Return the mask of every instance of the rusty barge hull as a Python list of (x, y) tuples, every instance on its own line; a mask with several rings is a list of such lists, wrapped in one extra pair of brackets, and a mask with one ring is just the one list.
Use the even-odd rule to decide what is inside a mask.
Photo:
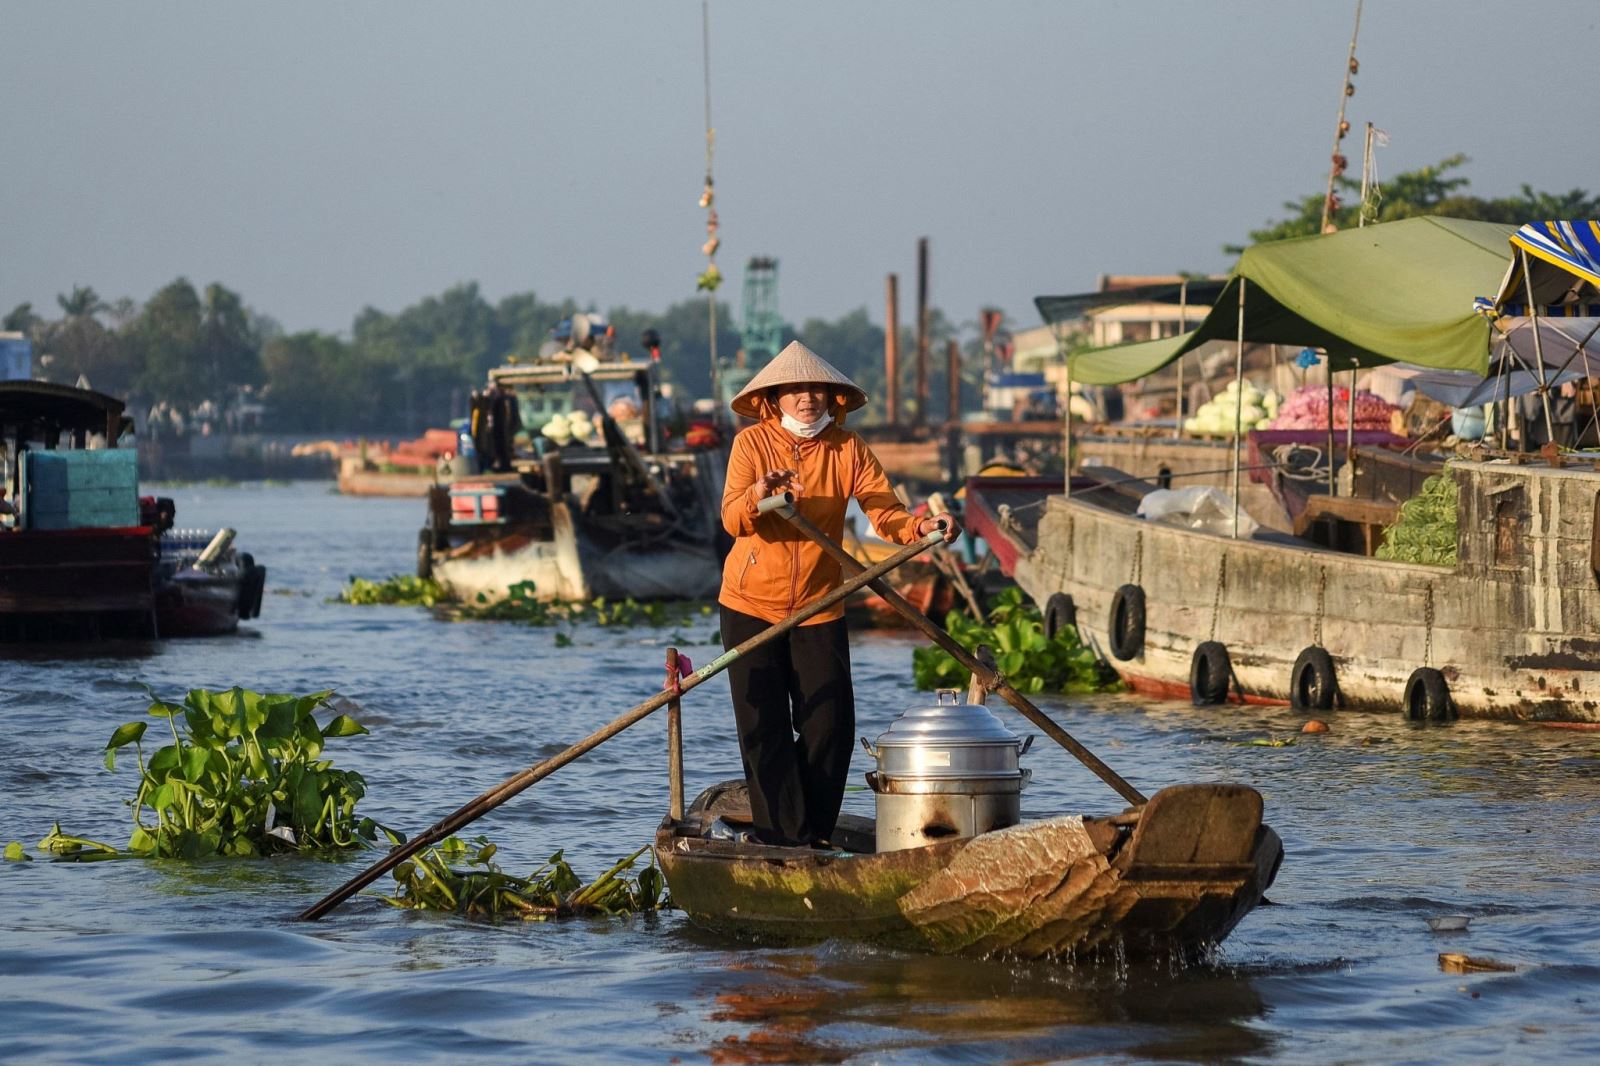
[(808, 942), (843, 938), (906, 950), (980, 957), (1067, 959), (1114, 951), (1132, 957), (1191, 954), (1216, 945), (1257, 904), (1274, 877), (1284, 852), (1275, 832), (1261, 823), (1261, 797), (1238, 785), (1185, 785), (1162, 790), (1143, 807), (1113, 819), (1058, 817), (928, 846), (874, 854), (871, 820), (843, 816), (834, 840), (847, 850), (825, 853), (706, 839), (702, 834), (715, 812), (663, 824), (654, 847), (675, 902), (695, 924), (714, 932), (766, 942)]
[[(1456, 711), (1466, 717), (1576, 723), (1600, 723), (1600, 611), (1600, 472), (1458, 461), (1448, 467), (1460, 490), (1457, 566), (1452, 568), (1391, 562), (1296, 544), (1224, 537), (1143, 520), (1082, 499), (1053, 496), (1045, 502), (1029, 547), (1018, 550), (1013, 576), (1028, 594), (1046, 610), (1054, 597), (1069, 597), (1081, 636), (1135, 688), (1155, 695), (1186, 696), (1195, 649), (1211, 640), (1227, 647), (1234, 676), (1232, 699), (1289, 702), (1295, 659), (1309, 646), (1328, 651), (1344, 706), (1394, 712), (1415, 669), (1431, 666), (1443, 673)], [(1112, 653), (1112, 610), (1119, 586), (1135, 585), (1144, 591), (1145, 634), (1136, 655), (1122, 660)]]

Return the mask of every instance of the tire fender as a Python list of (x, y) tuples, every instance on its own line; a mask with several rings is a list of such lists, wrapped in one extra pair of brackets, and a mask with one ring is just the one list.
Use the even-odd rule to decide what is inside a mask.
[(1065, 628), (1077, 626), (1075, 602), (1071, 596), (1063, 593), (1056, 593), (1049, 596), (1046, 602), (1043, 614), (1043, 629), (1045, 637), (1052, 640)]
[(1291, 672), (1290, 687), (1291, 707), (1297, 711), (1326, 711), (1334, 708), (1338, 699), (1337, 679), (1331, 655), (1322, 647), (1314, 645), (1307, 647), (1299, 653)]
[(1409, 721), (1450, 721), (1457, 717), (1457, 711), (1442, 672), (1429, 666), (1415, 669), (1406, 682), (1403, 700), (1403, 711)]
[(1146, 624), (1145, 613), (1145, 594), (1140, 586), (1133, 584), (1124, 584), (1115, 591), (1111, 604), (1108, 629), (1108, 644), (1112, 653), (1117, 660), (1127, 661), (1140, 657), (1144, 648)]
[(1225, 645), (1217, 641), (1205, 641), (1196, 647), (1191, 660), (1189, 683), (1192, 704), (1197, 707), (1218, 705), (1227, 702), (1232, 676), (1231, 659)]
[(419, 530), (416, 554), (416, 576), (421, 579), (430, 579), (432, 575), (432, 562), (433, 536), (429, 528), (425, 527)]

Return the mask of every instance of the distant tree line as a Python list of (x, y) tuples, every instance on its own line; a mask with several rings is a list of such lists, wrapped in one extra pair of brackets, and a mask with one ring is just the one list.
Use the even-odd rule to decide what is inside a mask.
[[(202, 290), (180, 277), (140, 305), (127, 298), (107, 304), (92, 287), (78, 286), (57, 298), (60, 316), (49, 319), (24, 302), (0, 321), (0, 328), (23, 331), (34, 339), (36, 375), (69, 385), (83, 378), (100, 391), (131, 399), (146, 408), (166, 407), (190, 417), (199, 410), (220, 418), (243, 403), (259, 403), (265, 407), (264, 428), (277, 432), (411, 433), (464, 414), (468, 392), (483, 385), (489, 368), (536, 355), (556, 324), (581, 309), (575, 301), (543, 302), (530, 291), (489, 303), (475, 283), (462, 283), (393, 314), (368, 307), (355, 316), (349, 338), (319, 331), (287, 333), (271, 318), (250, 309), (239, 294), (216, 282)], [(709, 395), (709, 313), (704, 299), (688, 299), (657, 313), (616, 306), (605, 312), (616, 333), (616, 349), (644, 357), (639, 339), (648, 328), (662, 337), (663, 376), (691, 397)], [(831, 320), (815, 318), (785, 328), (784, 338), (800, 337), (879, 398), (882, 391), (884, 332), (861, 308)], [(718, 355), (730, 362), (739, 348), (736, 316), (726, 303), (718, 303)], [(935, 365), (942, 374), (943, 341), (955, 330), (937, 310), (931, 315)], [(910, 395), (914, 335), (906, 328), (901, 340), (904, 397)], [(932, 411), (943, 414), (942, 375), (930, 383)]]
[[(1566, 193), (1537, 192), (1524, 183), (1516, 195), (1486, 198), (1466, 193), (1471, 180), (1456, 172), (1471, 160), (1464, 154), (1455, 154), (1435, 164), (1383, 179), (1367, 210), (1368, 222), (1380, 222), (1430, 215), (1518, 225), (1538, 221), (1600, 218), (1600, 197), (1576, 188)], [(1288, 215), (1248, 234), (1250, 244), (1318, 234), (1326, 193), (1319, 191), (1282, 204)], [(1335, 181), (1339, 206), (1330, 216), (1330, 222), (1339, 229), (1355, 228), (1360, 222), (1360, 180), (1341, 174)], [(1228, 254), (1240, 254), (1246, 245), (1224, 245)]]
[[(572, 298), (547, 303), (528, 291), (489, 303), (475, 282), (459, 284), (393, 314), (370, 307), (355, 315), (349, 337), (317, 331), (289, 333), (219, 282), (200, 289), (180, 277), (140, 304), (126, 297), (107, 304), (92, 287), (78, 286), (57, 298), (59, 317), (47, 317), (25, 302), (0, 319), (0, 329), (25, 331), (34, 340), (36, 375), (69, 384), (85, 377), (93, 387), (148, 408), (167, 407), (187, 416), (206, 410), (219, 417), (247, 402), (264, 405), (263, 429), (282, 432), (409, 434), (464, 414), (468, 392), (484, 384), (488, 370), (509, 360), (534, 358), (556, 324), (582, 308)], [(1379, 221), (1430, 214), (1505, 222), (1600, 217), (1600, 199), (1578, 188), (1566, 194), (1539, 193), (1524, 185), (1516, 196), (1487, 199), (1466, 194), (1467, 179), (1454, 172), (1468, 161), (1459, 155), (1385, 180), (1373, 213)], [(638, 338), (648, 328), (661, 336), (664, 375), (690, 397), (709, 395), (710, 342), (707, 303), (691, 297), (657, 313), (621, 306), (605, 309), (621, 350), (644, 356)], [(884, 329), (861, 307), (834, 319), (813, 318), (784, 328), (783, 339), (799, 338), (861, 384), (873, 401), (856, 421), (871, 422), (882, 418)], [(929, 421), (942, 420), (946, 404), (945, 349), (949, 338), (962, 340), (964, 409), (972, 409), (981, 372), (975, 321), (954, 322), (936, 308), (930, 314)], [(1316, 193), (1284, 205), (1290, 215), (1248, 235), (1255, 242), (1316, 233), (1324, 195)], [(900, 337), (900, 391), (904, 416), (913, 413), (914, 331), (908, 324)], [(738, 350), (737, 318), (729, 304), (717, 304), (717, 351), (726, 360)], [(1348, 203), (1334, 215), (1340, 229), (1356, 225), (1359, 204)], [(1360, 183), (1340, 177), (1340, 188), (1358, 192)]]

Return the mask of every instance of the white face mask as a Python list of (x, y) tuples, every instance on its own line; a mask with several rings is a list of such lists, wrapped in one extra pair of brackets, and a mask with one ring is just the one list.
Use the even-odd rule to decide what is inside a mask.
[(781, 419), (781, 425), (790, 432), (798, 436), (809, 439), (818, 436), (833, 420), (831, 413), (825, 413), (815, 421), (809, 424), (803, 422), (784, 412)]

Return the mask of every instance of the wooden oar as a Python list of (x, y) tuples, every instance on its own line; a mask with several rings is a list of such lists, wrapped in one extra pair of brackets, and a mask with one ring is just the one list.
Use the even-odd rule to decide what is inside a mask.
[(942, 533), (934, 531), (888, 559), (851, 577), (837, 588), (778, 623), (729, 650), (704, 667), (682, 678), (676, 689), (668, 688), (561, 752), (522, 771), (484, 793), (408, 841), (298, 915), (299, 920), (317, 920), (364, 887), (427, 846), (439, 842), (551, 774), (723, 670), (735, 660), (792, 629), (927, 550), (942, 539)]
[[(1005, 681), (1004, 677), (971, 654), (957, 641), (880, 578), (873, 578), (868, 585), (927, 637), (950, 654), (990, 690), (997, 693), (1026, 718), (1068, 751), (1131, 804), (1142, 805), (1147, 798)], [(759, 512), (780, 514), (843, 566), (845, 573), (859, 577), (867, 573), (858, 561), (794, 508), (793, 494), (787, 492), (764, 499), (758, 506)]]

